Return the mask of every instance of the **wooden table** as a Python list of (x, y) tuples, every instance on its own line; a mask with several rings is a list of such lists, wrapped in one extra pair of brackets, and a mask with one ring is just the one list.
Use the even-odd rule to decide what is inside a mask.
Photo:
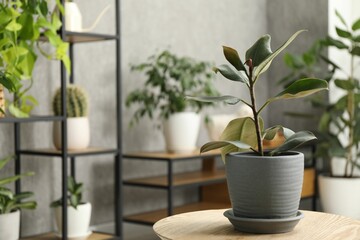
[(337, 215), (308, 211), (302, 211), (305, 216), (299, 223), (292, 232), (277, 234), (252, 234), (235, 231), (228, 219), (223, 216), (223, 212), (227, 209), (211, 210), (192, 212), (171, 216), (156, 222), (153, 228), (156, 234), (163, 240), (251, 240), (266, 240), (270, 239), (289, 240), (332, 240), (336, 239), (341, 240), (360, 240), (360, 221)]

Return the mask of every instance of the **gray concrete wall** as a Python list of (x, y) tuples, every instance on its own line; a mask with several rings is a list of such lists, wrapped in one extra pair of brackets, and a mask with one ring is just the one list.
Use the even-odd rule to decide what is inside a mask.
[[(272, 37), (272, 46), (279, 46), (298, 30), (303, 29), (308, 29), (308, 32), (303, 33), (283, 52), (288, 52), (301, 54), (309, 48), (315, 40), (323, 37), (327, 35), (328, 23), (328, 4), (327, 0), (312, 1), (310, 0), (299, 1), (291, 0), (273, 0), (268, 2), (267, 10), (268, 18), (268, 31)], [(285, 116), (283, 112), (292, 111), (317, 114), (303, 98), (298, 100), (280, 101), (270, 104), (269, 125), (281, 124), (289, 127), (295, 130), (299, 130), (303, 129), (312, 130), (316, 129), (317, 125), (316, 120), (312, 119), (297, 118)], [(278, 86), (277, 82), (289, 72), (282, 59), (284, 54), (280, 54), (273, 63), (271, 68), (268, 72), (269, 86), (269, 92), (270, 96), (274, 96), (282, 90), (282, 86)]]

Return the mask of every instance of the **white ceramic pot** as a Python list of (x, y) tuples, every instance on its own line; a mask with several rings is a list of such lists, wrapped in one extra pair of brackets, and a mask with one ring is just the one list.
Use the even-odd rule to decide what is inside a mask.
[(332, 177), (321, 175), (319, 177), (319, 191), (321, 204), (324, 211), (330, 213), (346, 216), (356, 219), (360, 219), (360, 178), (348, 178)]
[[(68, 219), (67, 225), (68, 233), (68, 237), (70, 238), (83, 237), (89, 235), (89, 228), (91, 216), (91, 210), (92, 208), (90, 203), (85, 203), (77, 206), (77, 209), (74, 208), (70, 206), (69, 205), (67, 209)], [(60, 236), (62, 232), (62, 207), (58, 207), (56, 208), (55, 209), (55, 217), (58, 233)]]
[(222, 133), (230, 121), (237, 118), (237, 115), (233, 114), (219, 114), (215, 115), (212, 115), (208, 117), (208, 122), (206, 123), (206, 127), (209, 137), (211, 141), (216, 141), (220, 140), (220, 137)]
[(0, 214), (0, 239), (3, 240), (17, 240), (19, 239), (20, 225), (20, 212), (18, 209), (17, 211), (5, 214)]
[(195, 150), (200, 127), (200, 117), (198, 113), (192, 112), (182, 112), (180, 113), (176, 113), (172, 115), (166, 120), (163, 123), (163, 130), (166, 144), (166, 148), (168, 152), (177, 152), (175, 153), (191, 152)]
[[(74, 150), (85, 149), (89, 146), (90, 140), (90, 132), (89, 121), (88, 117), (77, 117), (73, 118), (67, 118), (67, 139), (68, 149), (70, 150)], [(54, 122), (53, 129), (53, 141), (56, 148), (57, 149), (61, 149), (62, 145), (61, 140), (61, 122)]]
[(83, 30), (82, 25), (82, 16), (77, 4), (74, 2), (65, 2), (65, 26), (67, 31), (81, 32)]

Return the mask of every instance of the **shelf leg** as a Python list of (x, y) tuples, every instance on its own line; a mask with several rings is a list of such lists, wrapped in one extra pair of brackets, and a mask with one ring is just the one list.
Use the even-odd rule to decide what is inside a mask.
[[(15, 123), (14, 125), (15, 145), (15, 175), (19, 175), (21, 172), (21, 167), (20, 150), (20, 125), (19, 123)], [(17, 194), (21, 192), (21, 183), (20, 179), (15, 182), (15, 193)]]
[(170, 216), (174, 214), (173, 211), (173, 164), (171, 160), (169, 160), (168, 163), (168, 189), (167, 193), (168, 207), (168, 216)]

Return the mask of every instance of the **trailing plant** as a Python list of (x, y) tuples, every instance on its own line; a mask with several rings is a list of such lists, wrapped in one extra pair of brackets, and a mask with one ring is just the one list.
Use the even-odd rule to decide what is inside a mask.
[[(50, 13), (48, 7), (48, 0), (5, 0), (0, 2), (0, 84), (4, 86), (9, 92), (14, 94), (14, 99), (7, 104), (10, 113), (17, 117), (28, 117), (30, 112), (37, 103), (36, 99), (32, 96), (27, 94), (33, 83), (33, 70), (36, 63), (38, 50), (49, 59), (60, 59), (64, 64), (70, 74), (70, 60), (67, 54), (69, 44), (63, 41), (57, 33), (62, 24), (57, 12)], [(50, 43), (54, 50), (50, 54), (43, 50), (40, 45), (40, 41), (46, 41)], [(61, 5), (60, 0), (56, 0), (56, 4), (62, 13), (64, 12), (63, 6)], [(0, 110), (3, 114), (6, 110), (1, 108)]]
[[(311, 132), (307, 131), (301, 131), (296, 133), (289, 129), (279, 125), (264, 129), (264, 124), (260, 114), (269, 103), (282, 99), (291, 99), (304, 97), (317, 92), (321, 90), (328, 89), (328, 83), (324, 80), (313, 78), (308, 78), (300, 79), (291, 84), (283, 91), (273, 97), (268, 99), (258, 107), (257, 103), (255, 87), (261, 76), (270, 66), (275, 57), (289, 45), (299, 34), (306, 30), (300, 30), (290, 37), (286, 42), (273, 52), (270, 45), (271, 35), (264, 35), (253, 44), (246, 52), (244, 63), (240, 58), (238, 53), (235, 49), (224, 46), (223, 50), (225, 58), (232, 66), (224, 64), (214, 68), (215, 72), (221, 74), (227, 79), (245, 85), (249, 92), (250, 103), (243, 98), (233, 96), (207, 97), (187, 97), (190, 99), (199, 101), (212, 102), (224, 101), (228, 104), (233, 105), (242, 102), (250, 107), (253, 113), (253, 118), (249, 117), (235, 119), (230, 122), (223, 132), (220, 141), (209, 142), (201, 147), (201, 152), (205, 152), (214, 149), (221, 148), (223, 159), (226, 154), (232, 152), (251, 150), (262, 156), (266, 154), (271, 156), (281, 154), (297, 147), (306, 142), (317, 138)], [(263, 141), (272, 141), (278, 134), (284, 138), (284, 142), (279, 146), (269, 151), (265, 151), (263, 145)]]
[[(328, 70), (322, 70), (326, 73), (328, 81), (332, 81), (335, 89), (343, 94), (337, 100), (331, 103), (327, 101), (322, 101), (318, 98), (312, 101), (312, 105), (322, 111), (318, 128), (320, 140), (317, 149), (317, 154), (326, 160), (329, 160), (331, 174), (333, 175), (333, 171), (331, 161), (332, 157), (340, 157), (346, 159), (346, 163), (344, 171), (344, 177), (353, 177), (354, 169), (360, 166), (357, 162), (359, 154), (360, 132), (360, 88), (359, 79), (355, 77), (355, 71), (358, 64), (360, 53), (360, 19), (358, 19), (349, 26), (339, 12), (335, 12), (343, 26), (341, 27), (336, 27), (337, 39), (327, 36), (326, 38), (317, 40), (316, 43), (320, 50), (311, 55), (312, 61), (306, 62), (305, 57), (309, 51), (302, 55), (286, 55), (285, 61), (291, 70), (289, 76), (286, 81), (281, 81), (281, 83), (286, 83), (293, 81), (292, 77), (301, 72), (305, 73), (309, 73), (308, 65), (313, 69), (321, 69), (321, 65), (329, 65)], [(326, 51), (330, 47), (346, 52), (350, 62), (350, 67), (348, 72), (344, 66), (339, 66), (326, 57)], [(313, 72), (316, 77), (320, 76), (321, 72)], [(301, 64), (293, 64), (298, 61)], [(338, 77), (341, 75), (345, 77)]]
[[(83, 183), (77, 183), (73, 177), (69, 176), (67, 179), (68, 189), (68, 194), (67, 198), (68, 200), (68, 204), (74, 208), (77, 209), (77, 206), (82, 203), (81, 201), (82, 197), (83, 187)], [(62, 198), (52, 202), (50, 205), (51, 208), (60, 207), (62, 206)]]
[[(66, 89), (66, 98), (67, 110), (66, 108), (67, 113), (67, 117), (80, 117), (87, 116), (88, 114), (88, 99), (87, 94), (83, 89), (78, 86), (74, 85), (69, 85)], [(54, 114), (58, 116), (62, 115), (62, 103), (61, 88), (59, 88), (56, 92), (53, 99), (53, 108)]]
[(143, 87), (130, 92), (126, 99), (126, 106), (129, 107), (133, 105), (137, 105), (137, 109), (132, 117), (131, 124), (137, 123), (143, 116), (148, 116), (149, 118), (166, 119), (171, 115), (178, 112), (182, 112), (189, 109), (197, 112), (201, 111), (204, 107), (213, 105), (213, 103), (195, 102), (189, 102), (184, 99), (184, 95), (193, 95), (198, 96), (203, 95), (207, 96), (214, 95), (219, 95), (213, 84), (214, 77), (211, 71), (211, 64), (204, 61), (200, 61), (187, 57), (180, 57), (166, 50), (158, 54), (153, 55), (148, 58), (146, 62), (130, 67), (132, 71), (143, 73), (146, 75), (147, 79)]
[[(0, 179), (0, 214), (4, 214), (12, 212), (21, 209), (35, 209), (38, 204), (34, 201), (24, 201), (24, 200), (34, 195), (32, 192), (23, 192), (16, 194), (10, 189), (6, 187), (7, 184), (12, 183), (16, 181), (25, 176), (31, 176), (35, 174), (32, 172), (27, 172), (22, 174), (8, 177)], [(4, 168), (7, 163), (15, 157), (9, 156), (0, 160), (0, 170)]]

